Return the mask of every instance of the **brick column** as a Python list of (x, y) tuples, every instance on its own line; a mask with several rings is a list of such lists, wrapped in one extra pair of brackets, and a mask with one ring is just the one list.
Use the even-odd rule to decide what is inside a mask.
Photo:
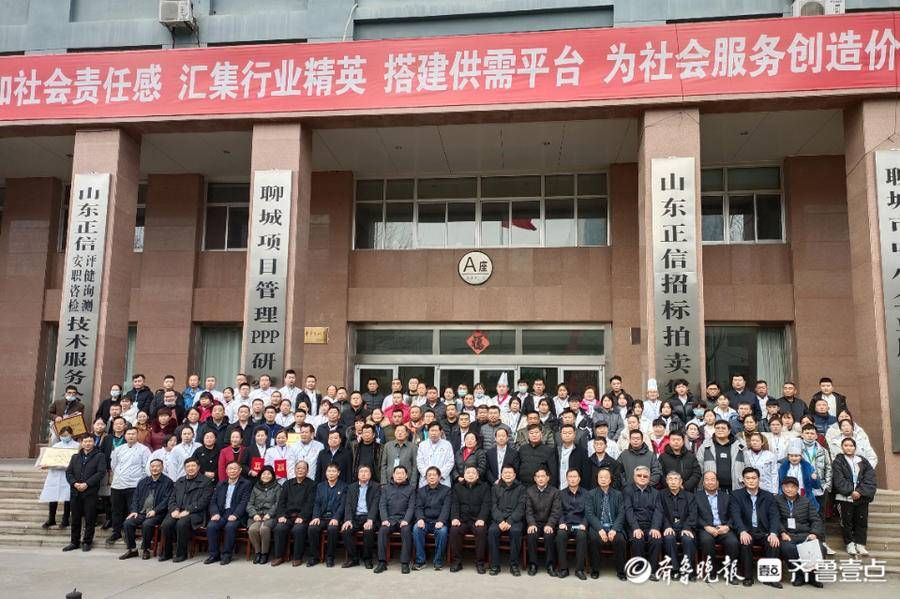
[(857, 374), (849, 391), (848, 402), (851, 410), (869, 435), (874, 450), (882, 458), (878, 470), (879, 486), (895, 489), (900, 488), (900, 454), (894, 453), (887, 365), (887, 337), (885, 324), (874, 156), (876, 150), (900, 147), (900, 137), (897, 133), (897, 118), (900, 102), (894, 99), (879, 100), (866, 100), (844, 112), (844, 132), (848, 219), (850, 247), (850, 272), (852, 284), (852, 318), (855, 330)]
[(76, 132), (73, 159), (73, 174), (88, 173), (110, 173), (107, 232), (103, 269), (96, 358), (95, 385), (92, 398), (84, 398), (85, 402), (91, 402), (92, 412), (111, 384), (121, 383), (126, 365), (127, 339), (131, 293), (131, 271), (139, 173), (140, 143), (120, 129), (80, 130)]
[(53, 235), (59, 216), (61, 186), (58, 180), (50, 178), (7, 179), (0, 237), (0, 353), (3, 357), (0, 375), (11, 392), (6, 395), (5, 401), (9, 414), (15, 414), (15, 418), (0, 419), (0, 457), (22, 457), (31, 455), (34, 445), (40, 438), (40, 427), (46, 425), (42, 417), (46, 408), (43, 381), (47, 349), (42, 347), (44, 298), (48, 280), (49, 254), (55, 250), (56, 240)]
[[(291, 190), (291, 237), (288, 251), (287, 306), (285, 337), (285, 366), (300, 371), (303, 365), (306, 290), (313, 282), (308, 279), (307, 255), (309, 246), (312, 139), (311, 130), (298, 123), (258, 123), (253, 126), (251, 158), (251, 178), (260, 170), (291, 170), (293, 174)], [(270, 373), (280, 383), (283, 372)], [(250, 238), (248, 245), (255, 242)]]
[[(695, 341), (699, 346), (700, 363), (695, 365), (693, 371), (696, 375), (689, 377), (693, 393), (702, 395), (705, 378), (705, 344), (703, 330), (703, 294), (700, 198), (700, 129), (699, 110), (695, 108), (645, 110), (640, 123), (640, 142), (638, 162), (638, 207), (640, 293), (641, 311), (640, 319), (642, 332), (641, 345), (641, 370), (644, 378), (663, 378), (664, 372), (656, 372), (654, 340), (657, 333), (654, 322), (653, 291), (654, 278), (652, 236), (653, 208), (651, 201), (651, 193), (653, 186), (651, 179), (651, 165), (654, 158), (681, 157), (693, 157), (695, 166), (695, 205), (697, 273), (700, 300), (695, 308), (700, 325), (699, 338)], [(661, 395), (665, 396), (666, 391), (661, 388)]]
[(151, 175), (148, 182), (145, 219), (145, 233), (140, 276), (140, 292), (137, 299), (138, 326), (135, 353), (135, 367), (148, 377), (148, 385), (154, 389), (160, 387), (163, 375), (173, 374), (179, 387), (185, 381), (189, 367), (192, 333), (193, 290), (195, 286), (204, 196), (204, 178), (199, 175)]

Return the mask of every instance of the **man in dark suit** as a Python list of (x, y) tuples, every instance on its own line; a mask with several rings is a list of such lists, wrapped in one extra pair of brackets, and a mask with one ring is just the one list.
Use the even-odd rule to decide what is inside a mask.
[[(81, 440), (81, 448), (71, 459), (66, 471), (66, 479), (70, 486), (71, 524), (70, 543), (64, 547), (62, 551), (70, 551), (81, 547), (83, 551), (91, 551), (96, 520), (96, 513), (100, 484), (107, 471), (107, 460), (105, 454), (95, 447), (94, 436), (86, 435)], [(81, 539), (82, 527), (82, 517), (84, 521), (84, 537)]]
[[(778, 558), (780, 550), (779, 534), (781, 527), (779, 514), (774, 495), (759, 486), (759, 470), (753, 467), (745, 467), (742, 472), (744, 487), (731, 493), (736, 506), (734, 517), (740, 543), (740, 561), (744, 578), (743, 585), (748, 587), (753, 585), (752, 556), (753, 545), (761, 546), (766, 558)], [(781, 582), (766, 582), (765, 584), (774, 588), (783, 588)]]
[[(734, 562), (738, 559), (739, 543), (734, 530), (734, 514), (735, 506), (730, 495), (719, 491), (719, 485), (716, 472), (711, 470), (704, 473), (702, 481), (703, 490), (696, 494), (697, 516), (697, 529), (699, 553), (701, 561), (714, 560), (716, 545), (722, 545), (725, 554)], [(726, 581), (730, 584), (738, 584), (737, 578), (729, 576)]]
[(341, 527), (341, 532), (348, 559), (341, 568), (348, 568), (358, 566), (360, 562), (359, 555), (353, 535), (358, 531), (363, 531), (363, 561), (367, 569), (372, 569), (376, 535), (379, 521), (378, 515), (380, 495), (380, 486), (372, 480), (372, 469), (366, 465), (361, 465), (356, 474), (357, 481), (350, 484), (347, 490), (344, 514), (345, 520)]
[[(683, 489), (683, 480), (680, 472), (672, 471), (666, 475), (665, 483), (667, 487), (658, 494), (658, 508), (654, 516), (653, 528), (662, 531), (664, 549), (672, 565), (672, 578), (677, 579), (681, 576), (681, 565), (686, 560), (690, 565), (689, 581), (696, 578), (694, 561), (696, 552), (695, 534), (694, 529), (696, 525), (696, 504), (693, 494)], [(681, 560), (678, 556), (679, 544), (681, 548)]]
[[(651, 569), (658, 567), (662, 538), (661, 530), (652, 526), (660, 520), (656, 515), (658, 507), (658, 491), (650, 485), (650, 468), (639, 464), (634, 470), (633, 475), (633, 483), (626, 486), (623, 490), (625, 509), (626, 527), (629, 539), (630, 554), (634, 557), (641, 557), (649, 561)], [(655, 569), (650, 580), (657, 580)]]
[[(204, 563), (211, 564), (220, 561), (223, 566), (231, 563), (238, 528), (246, 524), (246, 510), (253, 484), (248, 480), (241, 477), (241, 465), (236, 462), (230, 462), (226, 468), (227, 479), (218, 483), (209, 507), (210, 518), (207, 526), (208, 548), (208, 556)], [(219, 550), (219, 531), (224, 531), (224, 542)]]
[(509, 439), (509, 435), (505, 429), (498, 429), (495, 433), (496, 446), (487, 451), (487, 471), (486, 469), (487, 482), (492, 485), (499, 481), (502, 469), (507, 466), (512, 466), (518, 471), (520, 462), (518, 451), (508, 443)]
[(586, 470), (585, 487), (589, 490), (595, 488), (597, 484), (597, 475), (601, 469), (608, 469), (613, 476), (612, 485), (614, 489), (622, 490), (623, 467), (620, 462), (613, 458), (606, 452), (608, 441), (605, 436), (598, 436), (591, 441), (595, 452), (588, 459)]
[[(184, 463), (185, 476), (176, 481), (168, 505), (168, 513), (160, 527), (160, 545), (163, 547), (158, 561), (173, 559), (173, 564), (187, 560), (188, 545), (194, 531), (206, 523), (206, 515), (215, 486), (213, 479), (200, 474), (200, 463), (195, 457), (188, 457)], [(174, 559), (172, 554), (173, 542), (176, 543)]]
[(325, 470), (328, 465), (334, 463), (338, 465), (340, 469), (340, 479), (348, 484), (353, 482), (355, 472), (352, 467), (352, 463), (353, 457), (350, 449), (342, 446), (342, 436), (340, 431), (335, 430), (328, 433), (326, 447), (319, 452), (317, 462), (317, 470), (315, 480), (320, 481), (325, 480)]
[(311, 416), (317, 416), (322, 395), (316, 391), (317, 378), (313, 375), (307, 375), (305, 381), (304, 389), (299, 393), (296, 400), (295, 409), (305, 403), (307, 413)]
[[(807, 497), (799, 494), (799, 482), (796, 477), (788, 476), (781, 483), (782, 493), (776, 497), (776, 504), (780, 515), (781, 531), (781, 556), (790, 562), (799, 560), (797, 544), (809, 541), (819, 541), (821, 554), (825, 556), (825, 549), (821, 546), (825, 533), (823, 523), (818, 511), (812, 505)], [(793, 586), (801, 586), (806, 583), (817, 588), (823, 588), (822, 583), (817, 580), (815, 569), (811, 572), (796, 571), (792, 573), (793, 578), (792, 582)]]
[(580, 480), (584, 480), (590, 471), (587, 452), (584, 447), (580, 446), (576, 443), (576, 430), (574, 425), (568, 424), (561, 427), (559, 433), (561, 443), (556, 447), (558, 471), (556, 478), (560, 488), (566, 488), (566, 476), (569, 471), (574, 469), (578, 472)]

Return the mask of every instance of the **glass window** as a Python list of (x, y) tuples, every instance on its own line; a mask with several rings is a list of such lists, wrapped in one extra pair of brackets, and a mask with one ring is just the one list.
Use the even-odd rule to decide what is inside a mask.
[(147, 184), (139, 184), (136, 212), (135, 227), (135, 232), (133, 248), (134, 252), (142, 252), (144, 245), (144, 233), (146, 210)]
[(356, 197), (357, 201), (382, 201), (384, 198), (384, 180), (359, 180), (357, 183), (357, 190)]
[(780, 167), (767, 167), (727, 168), (727, 186), (729, 190), (734, 191), (761, 190), (777, 190), (781, 188), (780, 179)]
[(780, 395), (783, 383), (789, 371), (789, 358), (785, 349), (785, 327), (731, 326), (718, 326), (706, 325), (705, 336), (707, 360), (707, 380), (718, 380), (723, 387), (723, 391), (727, 390), (732, 376), (739, 373), (744, 375), (752, 387), (752, 381), (759, 379), (767, 381), (770, 395), (776, 397)]
[(547, 392), (550, 397), (555, 396), (558, 383), (558, 367), (529, 367), (521, 366), (519, 376), (527, 381), (530, 388), (531, 388), (535, 380), (540, 378), (544, 381)]
[(429, 329), (418, 330), (414, 329), (358, 329), (356, 335), (356, 354), (431, 354), (433, 349), (432, 345), (433, 331)]
[(242, 334), (242, 326), (203, 326), (200, 330), (200, 350), (199, 369), (197, 369), (201, 376), (201, 380), (207, 376), (215, 376), (220, 386), (229, 385), (239, 371)]
[(600, 173), (598, 174), (582, 174), (578, 175), (578, 190), (577, 192), (579, 196), (592, 195), (607, 195), (607, 178), (605, 174)]
[(399, 179), (397, 180), (388, 180), (386, 187), (386, 200), (396, 200), (403, 199), (410, 200), (414, 199), (415, 179)]
[(128, 329), (126, 355), (125, 376), (123, 384), (123, 389), (129, 389), (132, 385), (132, 376), (134, 372), (134, 362), (136, 345), (137, 329), (137, 324), (129, 324)]
[(574, 246), (576, 241), (575, 210), (574, 199), (545, 199), (545, 246), (556, 247)]
[(509, 197), (541, 197), (541, 176), (499, 176), (497, 177), (486, 177), (482, 178), (482, 197), (502, 198)]
[(756, 195), (756, 214), (757, 240), (781, 240), (783, 236), (782, 220), (781, 199), (781, 195), (761, 194)]
[(434, 384), (434, 366), (426, 366), (412, 365), (408, 366), (400, 365), (398, 368), (398, 376), (404, 384), (404, 392), (406, 392), (408, 382), (410, 378), (414, 377), (427, 386)]
[(729, 240), (732, 242), (751, 241), (755, 241), (755, 229), (754, 206), (753, 196), (729, 196)]
[(207, 204), (249, 204), (250, 192), (250, 188), (249, 184), (244, 183), (240, 184), (209, 184), (207, 190)]
[(512, 202), (511, 239), (511, 245), (516, 246), (536, 246), (540, 245), (540, 201), (516, 201)]
[(380, 202), (363, 202), (356, 205), (356, 222), (355, 247), (358, 249), (373, 249), (380, 248), (382, 244), (384, 231), (383, 214), (383, 204)]
[(385, 215), (385, 222), (384, 245), (384, 249), (406, 249), (412, 247), (413, 239), (413, 231), (412, 227), (413, 219), (413, 208), (414, 204), (411, 202), (390, 202), (386, 204)]
[(574, 175), (555, 175), (545, 177), (545, 196), (549, 197), (570, 196), (574, 196), (575, 192), (574, 185)]
[(477, 195), (477, 178), (442, 178), (440, 179), (420, 179), (418, 182), (417, 197), (420, 199), (456, 199), (475, 198)]
[(582, 246), (598, 246), (607, 244), (607, 200), (603, 198), (579, 198), (577, 203), (578, 211), (578, 243)]
[(502, 374), (506, 373), (510, 391), (514, 393), (516, 380), (515, 371), (511, 368), (505, 369), (481, 369), (479, 372), (479, 381), (484, 385), (486, 393), (493, 395), (495, 393), (497, 385)]
[(508, 245), (509, 237), (509, 202), (486, 202), (481, 205), (481, 246), (504, 246)]
[(446, 247), (446, 204), (442, 202), (438, 203), (422, 203), (418, 204), (417, 239), (418, 247)]
[(448, 247), (473, 247), (475, 243), (476, 207), (475, 202), (451, 202), (447, 204), (447, 235)]
[(393, 378), (393, 369), (389, 368), (360, 368), (359, 373), (359, 388), (365, 391), (367, 383), (370, 378), (375, 378), (378, 383), (378, 390), (383, 393), (388, 392), (391, 388), (391, 382)]
[(238, 249), (247, 248), (249, 228), (249, 206), (230, 206), (228, 209), (228, 224), (227, 249)]
[(206, 210), (205, 237), (205, 250), (222, 250), (226, 249), (226, 237), (228, 210), (228, 206), (207, 206)]
[(701, 191), (705, 192), (708, 191), (724, 191), (724, 170), (721, 168), (709, 168), (701, 170)]
[[(449, 329), (440, 331), (440, 354), (475, 355), (467, 343), (467, 339), (472, 335), (473, 331), (466, 329)], [(480, 355), (486, 355), (515, 354), (515, 329), (504, 330), (485, 330), (481, 331), (487, 342), (487, 346)]]
[(524, 329), (522, 333), (522, 348), (523, 354), (530, 355), (604, 355), (604, 331), (600, 329)]
[(722, 196), (703, 196), (701, 202), (702, 230), (702, 241), (724, 241), (724, 223), (723, 200)]
[(570, 395), (581, 396), (585, 388), (590, 385), (598, 390), (597, 396), (603, 394), (599, 383), (599, 371), (596, 369), (565, 369), (563, 372), (563, 382), (566, 386)]
[(472, 390), (476, 381), (475, 374), (473, 369), (447, 369), (441, 368), (440, 373), (440, 379), (438, 387), (441, 394), (445, 388), (449, 387), (454, 388), (454, 393), (460, 384), (465, 384), (469, 390)]

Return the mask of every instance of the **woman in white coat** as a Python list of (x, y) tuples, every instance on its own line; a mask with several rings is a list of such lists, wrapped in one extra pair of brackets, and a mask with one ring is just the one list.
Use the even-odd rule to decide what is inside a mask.
[(838, 416), (838, 421), (826, 430), (825, 438), (832, 456), (842, 456), (841, 444), (844, 438), (853, 438), (856, 443), (856, 454), (867, 459), (874, 469), (878, 465), (878, 457), (872, 447), (868, 436), (861, 426), (855, 423), (851, 415), (843, 410)]
[[(70, 486), (66, 478), (66, 467), (48, 469), (47, 476), (39, 500), (43, 503), (48, 503), (48, 520), (41, 526), (44, 530), (56, 525), (56, 515), (59, 502), (64, 502), (64, 510), (60, 528), (62, 529), (68, 527), (70, 522)], [(81, 445), (72, 438), (72, 428), (64, 427), (59, 431), (60, 439), (51, 448), (78, 449)]]

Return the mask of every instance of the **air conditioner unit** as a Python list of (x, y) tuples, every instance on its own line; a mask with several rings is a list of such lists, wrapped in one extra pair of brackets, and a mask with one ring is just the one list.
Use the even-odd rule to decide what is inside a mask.
[(187, 29), (194, 30), (196, 23), (193, 15), (192, 4), (191, 0), (160, 0), (159, 5), (159, 22), (170, 29)]
[(845, 14), (845, 0), (794, 0), (793, 5), (793, 16), (811, 16)]

